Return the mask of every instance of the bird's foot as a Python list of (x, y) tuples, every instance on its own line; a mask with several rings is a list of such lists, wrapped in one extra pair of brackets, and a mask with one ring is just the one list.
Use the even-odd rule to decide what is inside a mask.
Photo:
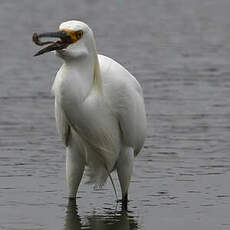
[(123, 198), (119, 200), (117, 200), (117, 203), (122, 203), (122, 210), (127, 210), (128, 206), (128, 195), (127, 193), (124, 197), (123, 195)]

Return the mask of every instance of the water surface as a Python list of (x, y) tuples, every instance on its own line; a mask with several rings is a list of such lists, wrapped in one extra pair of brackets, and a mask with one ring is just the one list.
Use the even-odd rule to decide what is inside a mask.
[[(230, 2), (226, 0), (157, 0), (133, 1), (91, 0), (80, 1), (72, 0), (20, 1), (0, 0), (0, 42), (1, 52), (0, 61), (1, 65), (0, 74), (0, 229), (6, 230), (95, 229), (117, 229), (121, 230), (136, 229), (146, 230), (153, 229), (159, 230), (230, 229), (230, 191), (229, 187), (230, 169), (230, 64), (230, 23)], [(130, 191), (129, 211), (125, 213), (115, 201), (115, 197), (110, 182), (101, 190), (96, 192), (92, 187), (82, 183), (79, 190), (77, 204), (67, 202), (65, 182), (65, 159), (64, 148), (56, 133), (53, 106), (54, 99), (49, 92), (56, 72), (61, 64), (60, 60), (50, 54), (35, 58), (31, 57), (37, 49), (31, 42), (32, 32), (55, 31), (61, 21), (78, 18), (88, 23), (95, 32), (98, 51), (113, 58), (121, 63), (136, 77), (143, 87), (148, 119), (148, 137), (142, 152), (136, 160)], [(117, 185), (116, 175), (113, 176)]]

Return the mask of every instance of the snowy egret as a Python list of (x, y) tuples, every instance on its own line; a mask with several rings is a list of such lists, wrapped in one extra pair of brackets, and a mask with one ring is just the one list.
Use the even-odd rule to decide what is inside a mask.
[[(134, 158), (140, 151), (143, 145), (146, 134), (146, 117), (144, 101), (141, 87), (135, 78), (123, 67), (111, 58), (97, 54), (93, 32), (85, 23), (73, 20), (62, 23), (57, 32), (34, 34), (33, 41), (38, 45), (51, 44), (38, 52), (35, 56), (54, 50), (57, 56), (63, 59), (63, 64), (57, 73), (52, 89), (55, 96), (55, 113), (57, 129), (66, 147), (66, 178), (69, 198), (75, 198), (86, 165), (90, 182), (94, 183), (99, 186), (102, 186), (109, 176), (113, 184), (110, 174), (113, 170), (117, 170), (118, 178), (120, 183), (122, 195), (122, 206), (127, 209), (128, 195), (128, 190), (133, 168)], [(53, 37), (61, 38), (57, 42), (51, 41), (44, 42), (40, 41), (41, 37)]]

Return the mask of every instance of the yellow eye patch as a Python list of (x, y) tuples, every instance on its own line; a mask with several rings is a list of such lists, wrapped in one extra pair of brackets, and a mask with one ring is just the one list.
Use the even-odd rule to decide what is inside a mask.
[(81, 30), (76, 31), (68, 29), (62, 29), (70, 36), (73, 43), (78, 41), (79, 40), (83, 37), (83, 31)]

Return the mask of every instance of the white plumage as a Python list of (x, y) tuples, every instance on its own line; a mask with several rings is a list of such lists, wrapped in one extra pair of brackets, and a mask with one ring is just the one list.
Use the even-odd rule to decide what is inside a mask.
[(90, 181), (100, 186), (104, 184), (110, 171), (117, 170), (122, 192), (123, 202), (127, 204), (127, 194), (133, 167), (133, 162), (134, 158), (140, 151), (143, 145), (146, 134), (146, 117), (142, 89), (136, 79), (122, 66), (112, 59), (102, 55), (97, 55), (96, 47), (92, 30), (85, 23), (78, 21), (69, 21), (61, 24), (59, 30), (70, 32), (82, 30), (84, 35), (79, 39), (68, 46), (67, 48), (56, 51), (57, 56), (62, 58), (64, 62), (57, 74), (53, 86), (53, 92), (55, 96), (55, 115), (58, 132), (61, 136), (66, 146), (66, 175), (69, 197), (75, 198), (83, 173), (85, 166), (88, 166)]

